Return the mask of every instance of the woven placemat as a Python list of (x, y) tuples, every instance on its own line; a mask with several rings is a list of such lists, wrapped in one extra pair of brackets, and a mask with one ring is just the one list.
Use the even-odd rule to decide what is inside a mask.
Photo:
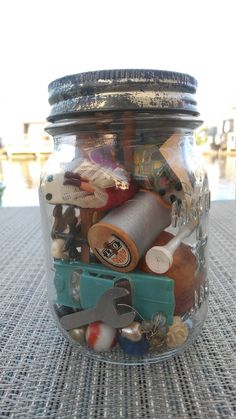
[(208, 317), (202, 332), (196, 342), (183, 354), (159, 364), (149, 364), (137, 366), (109, 364), (90, 359), (71, 347), (57, 329), (47, 307), (44, 274), (42, 237), (40, 227), (39, 209), (35, 207), (27, 208), (0, 208), (1, 242), (0, 263), (1, 269), (0, 318), (1, 348), (0, 405), (0, 418), (113, 418), (221, 418), (236, 417), (236, 251), (236, 207), (233, 201), (220, 201), (212, 203), (210, 230), (210, 305)]

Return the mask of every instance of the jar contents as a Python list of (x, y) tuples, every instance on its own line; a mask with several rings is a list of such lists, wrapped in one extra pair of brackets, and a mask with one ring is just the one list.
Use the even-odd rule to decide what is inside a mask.
[[(153, 360), (163, 359), (187, 347), (199, 332), (205, 319), (208, 293), (207, 268), (207, 247), (208, 243), (207, 222), (210, 203), (207, 176), (195, 152), (193, 130), (199, 124), (196, 111), (183, 96), (193, 94), (192, 78), (176, 73), (156, 72), (151, 87), (147, 81), (147, 74), (137, 70), (132, 70), (133, 79), (125, 74), (96, 76), (97, 72), (71, 76), (56, 81), (50, 86), (52, 110), (47, 131), (54, 137), (55, 151), (49, 159), (41, 176), (40, 201), (48, 261), (48, 280), (49, 300), (61, 330), (73, 344), (79, 346), (89, 354), (99, 354), (100, 359), (118, 362), (131, 362), (138, 359)], [(125, 86), (131, 97), (130, 89), (136, 93), (136, 101), (132, 108), (124, 99)], [(144, 97), (138, 90), (135, 81), (142, 83), (145, 77)], [(107, 91), (111, 83), (116, 91), (112, 103)], [(105, 107), (101, 103), (103, 89), (108, 98)], [(94, 87), (95, 92), (85, 91), (87, 84)], [(162, 74), (169, 76), (169, 86), (166, 81)], [(181, 99), (178, 103), (175, 96), (179, 92)], [(153, 91), (153, 108), (149, 91)], [(164, 94), (169, 91), (169, 103)], [(142, 100), (148, 102), (145, 109)], [(137, 105), (139, 97), (142, 105)]]

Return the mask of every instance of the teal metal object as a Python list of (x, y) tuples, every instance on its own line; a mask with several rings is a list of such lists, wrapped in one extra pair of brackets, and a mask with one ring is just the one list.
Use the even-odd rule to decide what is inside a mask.
[[(174, 295), (174, 281), (170, 278), (166, 276), (152, 275), (144, 273), (140, 271), (134, 271), (131, 273), (122, 273), (114, 271), (99, 264), (86, 264), (75, 261), (71, 262), (59, 260), (54, 260), (55, 272), (54, 282), (57, 293), (57, 303), (62, 305), (86, 309), (94, 307), (103, 293), (108, 289), (112, 287), (120, 280), (128, 280), (131, 286), (132, 294), (133, 307), (144, 319), (149, 320), (157, 313), (161, 312), (166, 316), (166, 320), (168, 325), (172, 324), (175, 304)], [(78, 288), (75, 293), (75, 286)]]

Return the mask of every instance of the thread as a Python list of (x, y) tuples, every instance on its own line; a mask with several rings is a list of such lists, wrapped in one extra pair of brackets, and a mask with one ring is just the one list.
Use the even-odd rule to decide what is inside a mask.
[(99, 222), (90, 228), (88, 234), (88, 239), (90, 246), (97, 257), (103, 264), (115, 270), (123, 272), (128, 272), (134, 269), (140, 259), (150, 247), (157, 235), (171, 224), (171, 207), (160, 200), (157, 194), (147, 191), (139, 191), (133, 198), (125, 202), (124, 204), (113, 209)]

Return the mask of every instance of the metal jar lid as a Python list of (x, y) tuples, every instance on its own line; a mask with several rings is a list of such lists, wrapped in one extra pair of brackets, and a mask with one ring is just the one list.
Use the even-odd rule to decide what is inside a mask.
[(49, 102), (51, 106), (51, 110), (48, 120), (52, 122), (60, 119), (73, 117), (78, 114), (92, 112), (133, 110), (140, 111), (151, 111), (178, 112), (190, 114), (196, 116), (198, 115), (195, 97), (197, 82), (191, 75), (175, 72), (158, 70), (126, 69), (120, 69), (118, 70), (106, 70), (82, 73), (66, 76), (58, 79), (49, 84)]

